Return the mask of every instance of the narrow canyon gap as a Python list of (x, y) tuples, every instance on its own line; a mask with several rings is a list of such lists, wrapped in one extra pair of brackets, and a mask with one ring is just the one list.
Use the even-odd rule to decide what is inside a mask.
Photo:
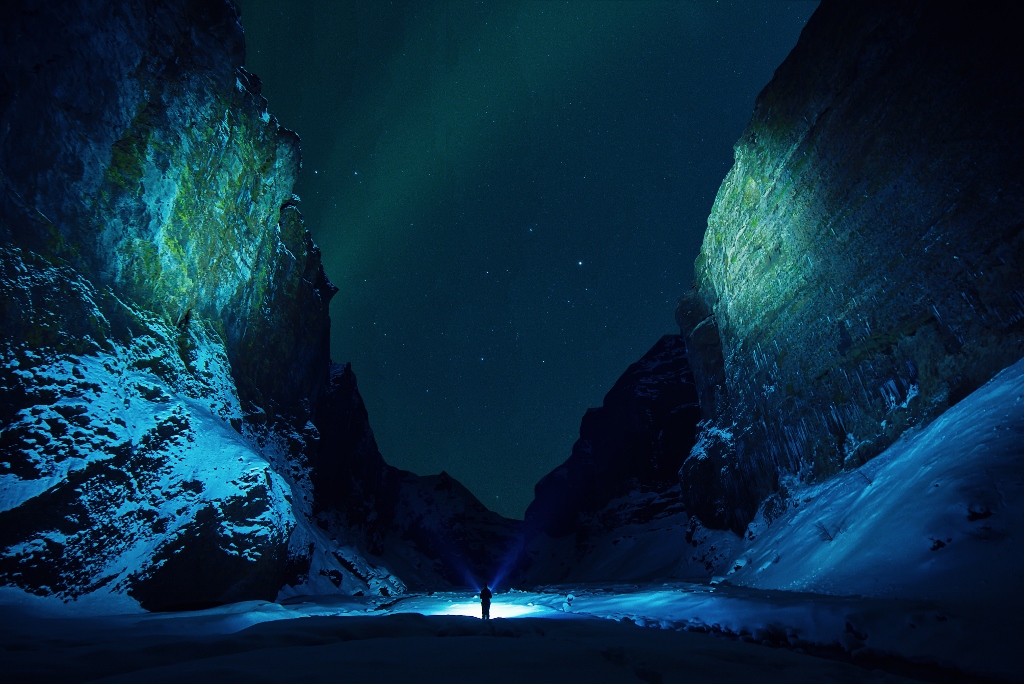
[[(501, 517), (448, 472), (420, 476), (384, 460), (360, 391), (377, 392), (332, 345), (332, 329), (354, 330), (355, 317), (330, 319), (337, 293), (311, 230), (355, 267), (411, 281), (425, 263), (440, 263), (463, 347), (486, 327), (473, 312), (510, 310), (511, 294), (464, 278), (480, 257), (519, 256), (522, 278), (562, 259), (561, 247), (585, 244), (569, 219), (583, 217), (596, 252), (573, 258), (584, 292), (588, 264), (605, 257), (603, 276), (662, 277), (632, 252), (642, 232), (608, 243), (607, 229), (658, 205), (640, 157), (690, 159), (631, 118), (626, 142), (594, 124), (602, 102), (624, 112), (627, 89), (661, 122), (644, 70), (601, 72), (613, 56), (678, 51), (655, 40), (669, 29), (627, 16), (643, 4), (386, 5), (342, 18), (377, 43), (311, 40), (332, 17), (318, 4), (313, 28), (277, 18), (279, 33), (299, 26), (321, 52), (351, 44), (372, 82), (345, 92), (391, 120), (355, 118), (368, 165), (349, 179), (369, 184), (352, 205), (383, 221), (346, 234), (304, 222), (297, 193), (316, 198), (321, 166), (315, 156), (301, 169), (299, 137), (277, 120), (258, 75), (248, 70), (241, 15), (229, 0), (11, 0), (0, 11), (0, 669), (11, 681), (146, 681), (291, 679), (451, 681), (486, 668), (502, 681), (1021, 681), (1024, 602), (1019, 575), (1024, 524), (1024, 98), (1024, 68), (1013, 5), (927, 1), (823, 0), (753, 103), (711, 207), (690, 285), (671, 293), (678, 330), (662, 328), (609, 376), (579, 423), (579, 439), (540, 480), (523, 520)], [(528, 222), (545, 256), (494, 247), (486, 217), (530, 217), (502, 198), (517, 191), (556, 218)], [(544, 52), (500, 48), (503, 29), (530, 45), (523, 7), (563, 18)], [(551, 58), (535, 109), (515, 116), (530, 54)], [(438, 362), (449, 381), (474, 390), (481, 417), (504, 419), (483, 400), (493, 387)], [(437, 201), (432, 233), (397, 222)], [(297, 72), (288, 59), (262, 66), (302, 75), (336, 62), (309, 58)], [(480, 621), (479, 589), (495, 588), (492, 621)], [(433, 289), (403, 292), (426, 318)], [(621, 160), (621, 188), (602, 162), (614, 152)], [(474, 70), (507, 75), (496, 93), (494, 80), (462, 78)], [(322, 91), (345, 79), (319, 76), (306, 81)], [(541, 191), (524, 192), (526, 159)], [(548, 151), (562, 174), (541, 174)], [(588, 329), (565, 314), (564, 333)], [(652, 6), (696, 12), (709, 4)], [(692, 107), (717, 101), (711, 88)], [(494, 447), (477, 461), (508, 456)]]
[(295, 189), (330, 278), (341, 289), (332, 302), (332, 358), (353, 363), (381, 451), (389, 463), (424, 475), (447, 470), (499, 514), (521, 519), (537, 481), (570, 454), (584, 410), (599, 404), (622, 370), (645, 353), (663, 334), (673, 332), (676, 300), (688, 287), (717, 188), (733, 161), (732, 147), (747, 123), (754, 98), (795, 43), (816, 2), (392, 2), (240, 0), (249, 70), (259, 75), (274, 114), (302, 138), (303, 168)]

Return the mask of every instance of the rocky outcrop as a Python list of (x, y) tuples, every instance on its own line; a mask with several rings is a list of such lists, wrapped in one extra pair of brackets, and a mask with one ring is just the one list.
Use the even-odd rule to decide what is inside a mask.
[(805, 27), (798, 44), (757, 99), (752, 120), (735, 149), (735, 163), (719, 190), (696, 269), (694, 290), (681, 299), (678, 316), (696, 376), (705, 422), (697, 447), (681, 467), (684, 505), (709, 525), (741, 532), (764, 500), (778, 491), (784, 499), (787, 480), (816, 482), (873, 458), (911, 427), (924, 425), (1024, 354), (1024, 171), (1024, 73), (1010, 6), (967, 7), (953, 3), (824, 1)]
[(486, 508), (470, 491), (446, 473), (423, 477), (389, 466), (380, 455), (351, 366), (331, 366), (330, 379), (314, 419), (320, 435), (319, 449), (311, 465), (311, 478), (314, 488), (314, 510), (318, 526), (335, 539), (346, 535), (398, 576), (411, 588), (431, 590), (452, 587), (477, 587), (483, 582), (493, 582), (510, 563), (518, 544), (519, 522), (504, 518)]
[(4, 220), (0, 228), (4, 240), (76, 269), (97, 284), (178, 325), (202, 317), (224, 338), (242, 401), (287, 408), (314, 397), (322, 381), (328, 353), (328, 301), (335, 290), (322, 273), (319, 256), (290, 201), (299, 166), (298, 138), (269, 115), (256, 78), (244, 70), (244, 39), (235, 9), (228, 1), (182, 0), (155, 4), (141, 0), (55, 3), (22, 0), (4, 5), (0, 44), (0, 166)]
[[(589, 409), (581, 421), (580, 436), (569, 458), (535, 485), (535, 499), (527, 509), (524, 526), (524, 547), (517, 566), (516, 582), (528, 585), (572, 580), (577, 581), (617, 580), (706, 574), (713, 570), (717, 561), (716, 553), (703, 550), (691, 558), (686, 551), (695, 536), (703, 537), (703, 527), (684, 508), (679, 485), (679, 468), (694, 446), (701, 412), (683, 337), (666, 334), (616, 381), (600, 408)], [(639, 537), (645, 538), (642, 549), (632, 542)]]
[(311, 558), (309, 522), (301, 504), (312, 491), (301, 465), (316, 441), (306, 425), (327, 372), (330, 285), (290, 195), (299, 166), (297, 138), (269, 116), (256, 78), (244, 71), (244, 39), (235, 9), (229, 2), (22, 2), (5, 4), (0, 23), (0, 218), (3, 319), (0, 348), (0, 581), (30, 593), (67, 600), (128, 595), (150, 609), (203, 605), (247, 598), (272, 598)]
[(231, 377), (225, 345), (214, 329), (198, 318), (184, 328), (118, 298), (109, 288), (97, 288), (69, 266), (57, 266), (34, 252), (6, 248), (0, 251), (0, 289), (3, 293), (0, 400), (0, 575), (5, 583), (35, 594), (68, 600), (99, 593), (133, 596), (148, 608), (204, 605), (240, 598), (273, 597), (286, 579), (286, 544), (296, 523), (289, 504), (290, 486), (240, 433), (243, 414)]

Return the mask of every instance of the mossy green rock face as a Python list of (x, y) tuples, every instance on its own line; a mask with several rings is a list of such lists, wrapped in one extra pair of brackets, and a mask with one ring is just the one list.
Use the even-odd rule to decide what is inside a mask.
[(98, 285), (109, 285), (120, 295), (176, 324), (197, 315), (210, 321), (225, 340), (242, 400), (295, 412), (295, 404), (314, 397), (326, 374), (329, 322), (326, 309), (334, 290), (323, 274), (319, 256), (290, 201), (299, 165), (298, 139), (269, 116), (256, 79), (244, 70), (244, 40), (235, 10), (226, 2), (183, 0), (167, 3), (139, 2), (95, 2), (86, 6), (22, 1), (4, 10), (3, 42), (4, 86), (0, 91), (0, 170), (4, 175), (5, 239), (73, 266)]
[(1024, 354), (1024, 70), (1010, 6), (988, 5), (982, 8), (929, 3), (843, 2), (825, 0), (806, 26), (799, 43), (758, 98), (751, 123), (735, 148), (735, 164), (719, 190), (696, 269), (694, 290), (682, 299), (678, 315), (701, 391), (705, 435), (681, 470), (689, 507), (709, 523), (742, 531), (762, 501), (792, 477), (815, 480), (870, 460), (910, 427), (923, 425)]
[(269, 116), (256, 79), (243, 69), (244, 42), (236, 11), (227, 0), (44, 2), (17, 0), (0, 7), (0, 357), (0, 585), (59, 600), (161, 609), (275, 597), (283, 586), (324, 574), (338, 592), (402, 591), (402, 582), (314, 526), (308, 460), (317, 450), (318, 434), (310, 421), (320, 389), (328, 378), (328, 302), (334, 292), (290, 194), (299, 168), (298, 139)]

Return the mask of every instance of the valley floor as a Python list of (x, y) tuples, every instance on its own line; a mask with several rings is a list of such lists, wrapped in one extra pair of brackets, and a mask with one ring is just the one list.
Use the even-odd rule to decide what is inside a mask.
[(763, 592), (735, 587), (676, 583), (672, 585), (557, 588), (535, 593), (517, 592), (496, 595), (489, 623), (479, 620), (479, 602), (469, 593), (440, 593), (388, 599), (353, 598), (294, 600), (285, 604), (250, 602), (196, 612), (83, 617), (51, 614), (30, 603), (10, 603), (0, 609), (0, 671), (5, 682), (181, 682), (185, 680), (229, 682), (402, 682), (461, 681), (484, 682), (813, 682), (1020, 681), (1021, 659), (1013, 643), (1023, 631), (1020, 623), (976, 629), (983, 611), (930, 604)]

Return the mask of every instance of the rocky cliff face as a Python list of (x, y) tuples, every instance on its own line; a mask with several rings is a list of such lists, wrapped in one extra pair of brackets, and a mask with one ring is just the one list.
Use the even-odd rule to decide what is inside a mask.
[(244, 69), (244, 40), (236, 11), (227, 0), (111, 0), (52, 3), (19, 0), (0, 9), (0, 324), (0, 585), (65, 601), (133, 601), (147, 609), (163, 609), (318, 591), (394, 594), (407, 588), (380, 560), (393, 557), (409, 568), (430, 566), (422, 577), (462, 585), (472, 573), (485, 574), (491, 557), (475, 548), (473, 526), (483, 519), (496, 536), (513, 534), (514, 525), (490, 513), (450, 478), (424, 479), (386, 467), (377, 449), (350, 370), (330, 369), (328, 303), (335, 289), (326, 278), (291, 191), (299, 168), (298, 138), (269, 115), (256, 78)]
[(735, 148), (736, 162), (719, 190), (696, 269), (694, 290), (682, 298), (677, 316), (693, 363), (705, 420), (698, 446), (682, 465), (681, 478), (686, 506), (708, 524), (741, 532), (766, 498), (778, 491), (772, 507), (784, 500), (787, 479), (817, 481), (873, 458), (909, 428), (926, 424), (1024, 354), (1024, 191), (1024, 72), (1009, 6), (970, 7), (945, 3), (842, 2), (825, 0), (806, 26), (798, 44), (759, 97), (750, 124)]
[[(752, 120), (736, 147), (736, 161), (719, 190), (695, 270), (695, 287), (681, 298), (677, 314), (682, 337), (667, 337), (617, 383), (602, 408), (588, 411), (571, 458), (541, 481), (526, 520), (526, 546), (520, 559), (521, 583), (634, 580), (735, 573), (744, 568), (766, 531), (773, 544), (791, 535), (771, 523), (801, 507), (807, 489), (834, 476), (870, 483), (868, 474), (840, 474), (862, 466), (914, 428), (923, 427), (1024, 354), (1024, 114), (1024, 73), (1009, 7), (968, 8), (944, 3), (843, 2), (824, 0), (805, 28), (796, 47), (758, 98)], [(789, 546), (795, 548), (818, 537), (810, 521)], [(779, 556), (767, 553), (747, 575), (764, 572)]]
[(303, 507), (312, 490), (300, 467), (316, 440), (307, 420), (327, 373), (330, 285), (292, 201), (291, 190), (299, 165), (297, 139), (268, 114), (256, 79), (244, 70), (244, 41), (235, 10), (228, 2), (98, 2), (44, 3), (27, 1), (4, 5), (0, 54), (0, 233), (3, 237), (3, 314), (0, 407), (1, 580), (26, 592), (68, 600), (98, 595), (131, 596), (149, 609), (204, 604), (247, 598), (271, 598), (310, 561), (308, 521)]
[(695, 444), (701, 415), (696, 388), (682, 335), (665, 335), (618, 379), (599, 408), (589, 409), (582, 420), (579, 437), (568, 460), (537, 483), (535, 498), (527, 510), (524, 526), (524, 547), (517, 567), (516, 582), (527, 585), (565, 581), (631, 580), (709, 575), (725, 557), (728, 546), (720, 539), (714, 549), (702, 524), (687, 512), (679, 485), (679, 469)]
[(4, 6), (1, 140), (4, 210), (3, 239), (72, 266), (142, 307), (180, 325), (200, 316), (211, 323), (224, 340), (243, 401), (289, 405), (315, 396), (327, 358), (328, 302), (334, 290), (323, 274), (318, 254), (289, 201), (299, 166), (298, 139), (269, 116), (256, 79), (244, 70), (244, 41), (237, 14), (229, 2), (70, 2), (57, 5), (26, 0)]

